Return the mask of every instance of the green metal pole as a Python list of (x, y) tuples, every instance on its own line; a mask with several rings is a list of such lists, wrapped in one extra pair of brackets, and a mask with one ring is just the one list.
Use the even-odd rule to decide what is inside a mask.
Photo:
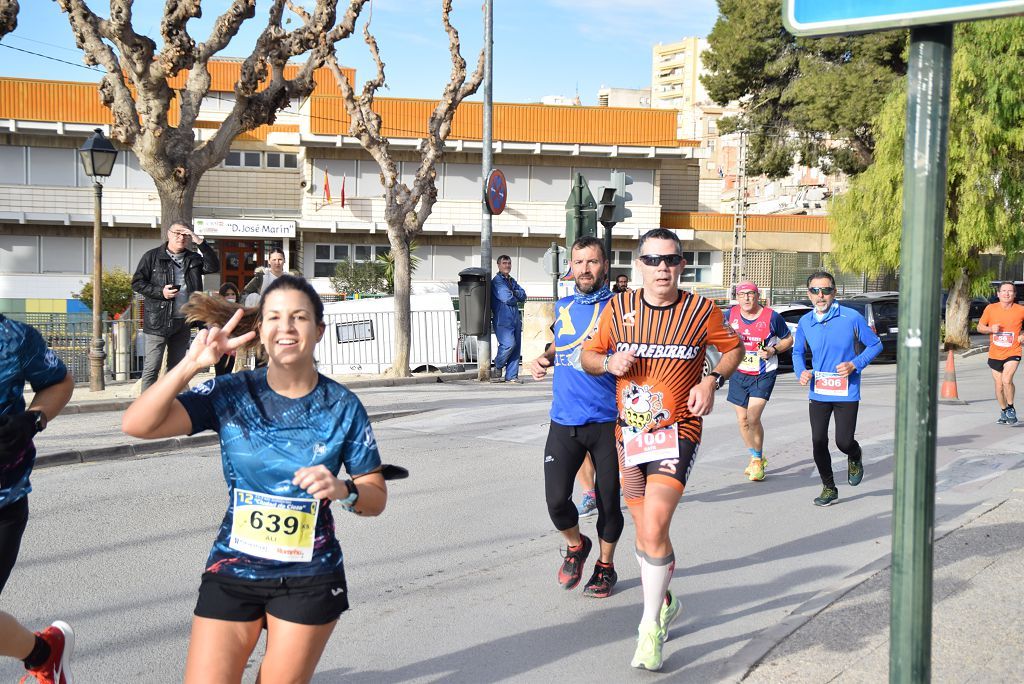
[[(583, 205), (583, 189), (585, 181), (581, 173), (577, 173), (574, 180), (574, 239), (578, 239), (582, 236), (583, 228), (583, 217), (582, 213)], [(566, 245), (567, 249), (571, 248), (571, 242)]]
[(906, 130), (904, 154), (904, 208), (902, 234), (896, 412), (891, 599), (890, 683), (930, 682), (937, 383), (940, 292), (946, 195), (948, 127), (953, 36), (953, 24), (911, 29)]

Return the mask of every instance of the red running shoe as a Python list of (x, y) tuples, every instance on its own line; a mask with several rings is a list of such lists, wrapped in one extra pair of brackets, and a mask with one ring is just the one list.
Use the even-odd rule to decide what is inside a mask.
[(62, 621), (57, 621), (41, 632), (35, 633), (50, 645), (51, 653), (47, 661), (37, 668), (29, 669), (27, 674), (22, 677), (21, 683), (30, 682), (30, 675), (39, 684), (75, 684), (69, 668), (69, 662), (74, 649), (74, 632), (68, 624)]
[(572, 590), (577, 586), (581, 579), (583, 567), (592, 547), (592, 542), (588, 537), (581, 535), (582, 545), (575, 549), (567, 548), (564, 554), (564, 559), (558, 573), (558, 582), (565, 590)]
[(584, 588), (583, 592), (584, 596), (596, 598), (604, 598), (609, 597), (617, 581), (617, 574), (613, 566), (609, 564), (605, 564), (599, 561), (595, 566), (594, 572), (591, 578)]

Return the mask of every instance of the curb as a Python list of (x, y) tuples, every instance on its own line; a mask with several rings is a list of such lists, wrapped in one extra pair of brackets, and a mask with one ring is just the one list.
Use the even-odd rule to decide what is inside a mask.
[[(406, 378), (376, 378), (356, 379), (340, 383), (352, 391), (363, 388), (371, 388), (426, 384), (431, 384), (470, 379), (476, 379), (478, 373), (474, 370), (461, 372), (423, 375)], [(102, 399), (101, 400), (72, 402), (65, 406), (60, 414), (81, 414), (125, 410), (133, 403), (136, 397), (128, 398)]]
[[(841, 599), (847, 594), (877, 574), (892, 566), (891, 551), (883, 555), (849, 574), (831, 589), (823, 590), (798, 606), (777, 624), (764, 629), (739, 650), (719, 671), (717, 679), (723, 681), (741, 682), (783, 641), (827, 608)], [(933, 545), (953, 532), (969, 524), (1008, 501), (1009, 497), (998, 500), (984, 502), (955, 518), (935, 528)]]
[(985, 346), (980, 346), (972, 347), (958, 354), (959, 358), (965, 358), (985, 353), (989, 350), (987, 345)]
[[(197, 435), (176, 437), (109, 446), (52, 452), (36, 455), (34, 469), (46, 468), (61, 465), (96, 462), (149, 455), (155, 455), (168, 451), (176, 451), (191, 447), (201, 447), (219, 444), (219, 435), (215, 433), (205, 433)], [(421, 410), (370, 412), (369, 417), (371, 423), (422, 413)]]

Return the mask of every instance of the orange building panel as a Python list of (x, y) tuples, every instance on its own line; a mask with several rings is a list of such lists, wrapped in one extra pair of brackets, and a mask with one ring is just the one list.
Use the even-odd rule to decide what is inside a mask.
[[(829, 234), (830, 230), (827, 216), (785, 215), (747, 215), (746, 228), (748, 232), (799, 233)], [(677, 229), (691, 229), (700, 231), (729, 232), (733, 230), (734, 215), (721, 213), (675, 212), (662, 212), (661, 223), (663, 227)]]
[[(233, 92), (241, 71), (242, 60), (211, 61), (208, 65), (211, 81), (210, 92)], [(318, 92), (334, 95), (341, 94), (333, 75), (328, 68), (322, 67), (314, 70), (314, 79), (317, 85)], [(183, 88), (190, 72), (186, 70), (168, 80), (169, 85), (175, 89)], [(294, 78), (301, 68), (301, 64), (290, 64), (285, 67), (284, 73), (286, 78)], [(351, 82), (355, 77), (355, 70), (347, 67), (342, 67), (342, 71), (346, 74)]]
[(98, 90), (98, 84), (9, 78), (0, 78), (0, 118), (34, 121), (94, 124), (113, 124), (113, 118), (109, 110), (101, 103)]
[[(493, 136), (496, 141), (575, 144), (676, 147), (697, 147), (698, 141), (676, 140), (676, 112), (671, 110), (554, 106), (524, 104), (496, 103), (493, 110)], [(383, 134), (390, 137), (418, 138), (426, 136), (426, 123), (437, 101), (399, 98), (376, 98), (375, 109), (382, 117)], [(311, 99), (311, 132), (322, 135), (349, 134), (349, 118), (340, 97), (321, 96), (319, 89)], [(482, 104), (478, 102), (464, 102), (457, 111), (453, 120), (450, 139), (482, 140)]]

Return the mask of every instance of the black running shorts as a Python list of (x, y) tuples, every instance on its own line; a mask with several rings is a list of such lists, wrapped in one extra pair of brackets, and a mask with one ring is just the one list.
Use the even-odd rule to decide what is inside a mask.
[(987, 359), (988, 365), (992, 370), (998, 373), (1002, 373), (1006, 363), (1015, 362), (1020, 362), (1022, 357), (1020, 356), (1013, 356), (1006, 359), (994, 359), (990, 357)]
[(27, 524), (29, 515), (28, 496), (24, 497), (6, 506), (0, 507), (0, 592), (2, 592), (18, 557), (22, 536)]
[(292, 577), (268, 580), (246, 580), (208, 572), (203, 575), (194, 614), (199, 617), (229, 621), (246, 622), (258, 620), (267, 615), (286, 621), (306, 625), (320, 625), (332, 623), (349, 607), (345, 576)]
[(643, 500), (648, 482), (657, 482), (670, 486), (682, 494), (697, 456), (699, 444), (681, 437), (678, 446), (680, 457), (653, 461), (634, 466), (626, 466), (622, 442), (617, 440), (618, 453), (622, 484), (622, 495), (627, 504), (634, 504)]

